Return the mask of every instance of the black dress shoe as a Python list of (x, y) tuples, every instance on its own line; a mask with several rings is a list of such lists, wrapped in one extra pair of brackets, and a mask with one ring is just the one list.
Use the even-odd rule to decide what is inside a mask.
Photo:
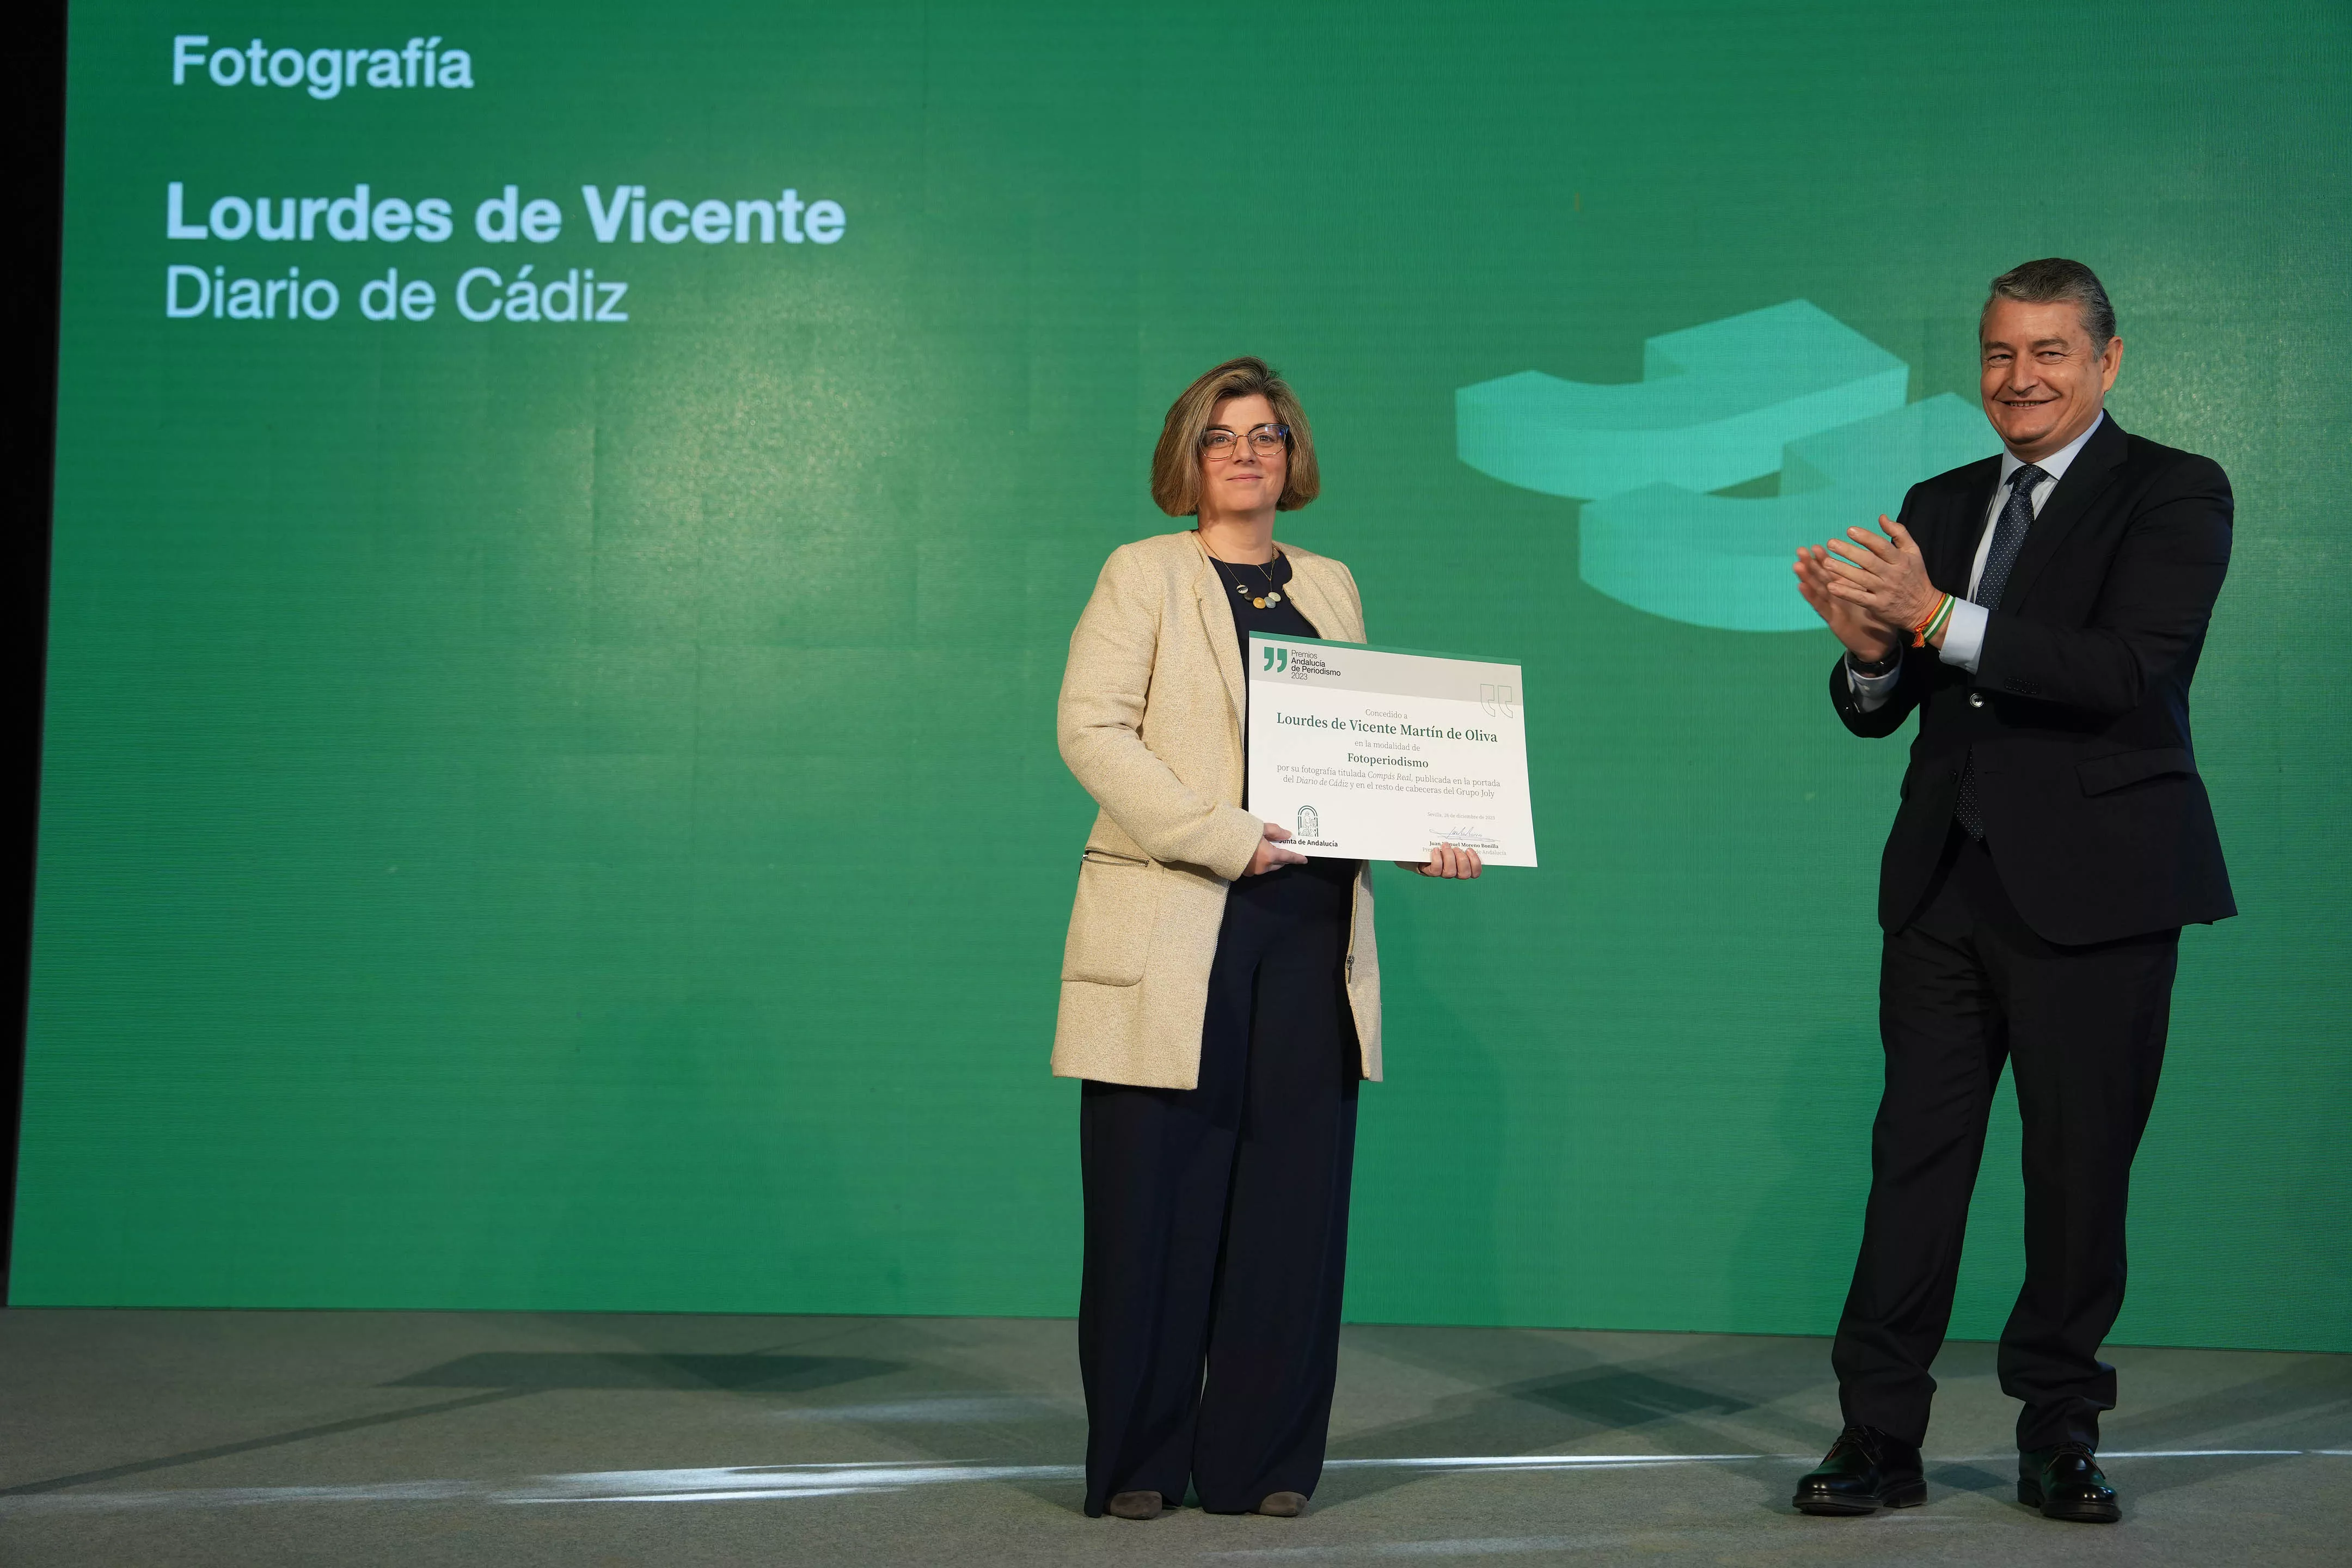
[(2108, 1486), (2087, 1445), (2071, 1442), (2053, 1447), (2022, 1452), (2020, 1457), (2019, 1501), (2038, 1510), (2045, 1518), (2083, 1522), (2116, 1522), (2121, 1516), (2116, 1492)]
[(1914, 1507), (1925, 1501), (1926, 1489), (1919, 1448), (1902, 1443), (1876, 1428), (1849, 1426), (1843, 1432), (1820, 1466), (1801, 1479), (1792, 1500), (1797, 1510), (1813, 1515), (1840, 1516), (1868, 1514), (1879, 1509)]

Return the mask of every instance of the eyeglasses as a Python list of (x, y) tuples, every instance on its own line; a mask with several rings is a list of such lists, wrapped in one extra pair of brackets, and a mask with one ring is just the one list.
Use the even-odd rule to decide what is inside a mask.
[(1212, 428), (1202, 434), (1200, 446), (1201, 453), (1206, 458), (1223, 458), (1235, 456), (1238, 442), (1246, 439), (1252, 450), (1260, 457), (1269, 457), (1286, 448), (1289, 434), (1287, 426), (1281, 425), (1259, 425), (1240, 437), (1226, 429)]

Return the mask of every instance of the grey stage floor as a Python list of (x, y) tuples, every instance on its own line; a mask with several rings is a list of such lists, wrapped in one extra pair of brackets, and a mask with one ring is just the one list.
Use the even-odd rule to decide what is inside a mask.
[(0, 1317), (0, 1564), (23, 1565), (336, 1564), (951, 1564), (1559, 1562), (1668, 1563), (2341, 1563), (2352, 1560), (2352, 1356), (2116, 1349), (2126, 1404), (2108, 1423), (2107, 1467), (2126, 1496), (2126, 1522), (2111, 1528), (2049, 1523), (2014, 1502), (2009, 1405), (1993, 1385), (1990, 1346), (1958, 1344), (1946, 1353), (1926, 1507), (1863, 1520), (1815, 1521), (1787, 1509), (1788, 1489), (1837, 1426), (1822, 1342), (1788, 1339), (1393, 1327), (1349, 1330), (1328, 1468), (1309, 1515), (1296, 1521), (1183, 1511), (1149, 1523), (1087, 1520), (1078, 1513), (1083, 1430), (1070, 1322), (1057, 1321), (15, 1310)]

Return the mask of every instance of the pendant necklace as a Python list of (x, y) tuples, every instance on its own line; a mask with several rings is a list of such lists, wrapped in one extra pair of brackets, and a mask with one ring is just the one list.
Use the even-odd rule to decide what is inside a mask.
[(1284, 595), (1280, 593), (1265, 565), (1252, 563), (1267, 581), (1267, 591), (1262, 595), (1253, 595), (1246, 583), (1234, 584), (1235, 593), (1247, 600), (1255, 608), (1262, 610), (1282, 604)]

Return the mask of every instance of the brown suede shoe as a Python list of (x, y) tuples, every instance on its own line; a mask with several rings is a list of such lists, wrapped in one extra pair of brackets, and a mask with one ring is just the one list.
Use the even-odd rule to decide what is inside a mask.
[(1305, 1510), (1307, 1500), (1304, 1495), (1294, 1491), (1277, 1491), (1268, 1495), (1258, 1503), (1254, 1510), (1257, 1514), (1269, 1517), (1290, 1518), (1299, 1517)]
[(1162, 1494), (1153, 1490), (1134, 1490), (1115, 1494), (1106, 1503), (1106, 1512), (1114, 1517), (1139, 1521), (1155, 1519), (1164, 1510)]

